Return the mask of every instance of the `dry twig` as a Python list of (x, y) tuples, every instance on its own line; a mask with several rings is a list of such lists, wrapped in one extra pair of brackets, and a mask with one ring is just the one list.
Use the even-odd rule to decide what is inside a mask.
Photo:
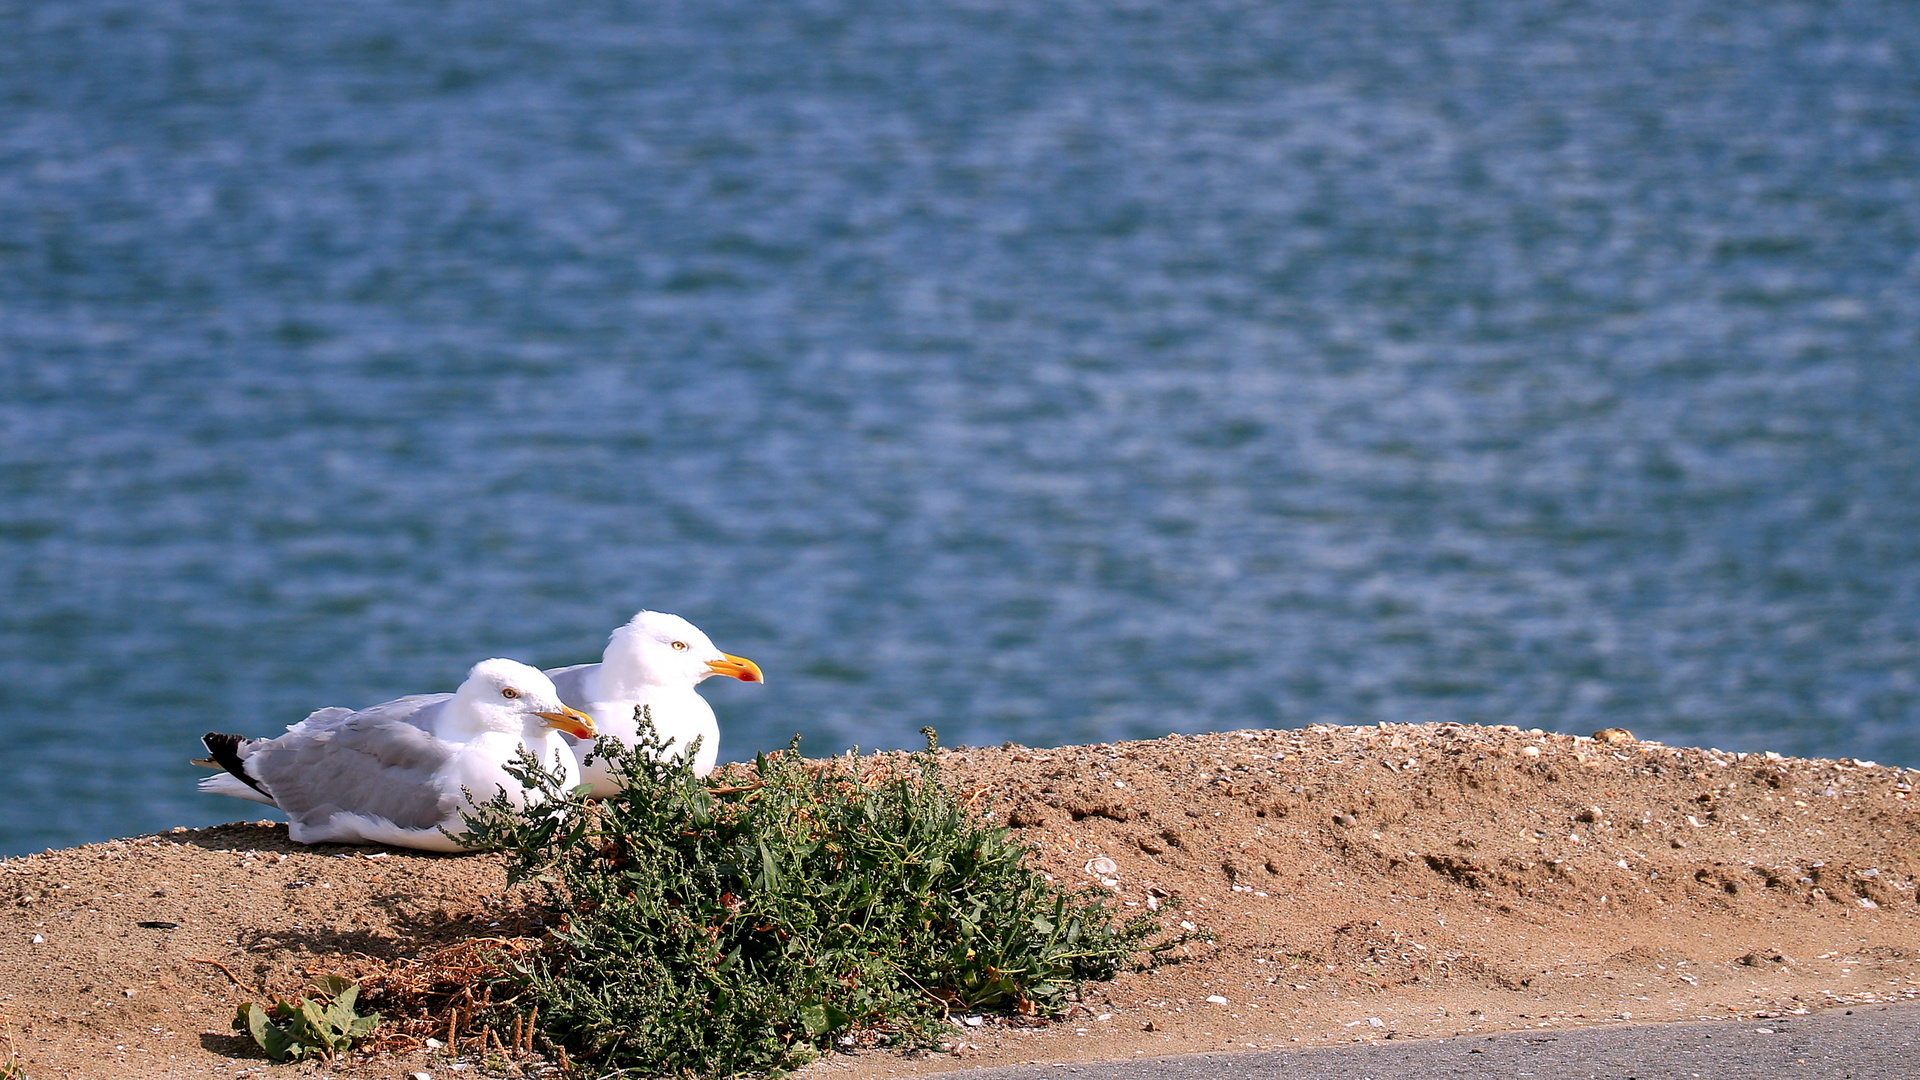
[(212, 965), (218, 968), (237, 986), (251, 994), (264, 994), (265, 990), (258, 990), (249, 986), (230, 970), (223, 962), (213, 959), (187, 957), (188, 961)]

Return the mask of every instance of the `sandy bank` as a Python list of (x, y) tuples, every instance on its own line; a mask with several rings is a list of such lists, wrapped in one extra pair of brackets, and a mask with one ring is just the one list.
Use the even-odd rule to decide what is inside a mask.
[[(945, 754), (944, 775), (984, 813), (1013, 824), (1056, 879), (1111, 888), (1123, 904), (1216, 933), (1177, 964), (1094, 989), (1083, 1011), (1061, 1024), (1025, 1028), (992, 1018), (956, 1029), (956, 1053), (916, 1057), (878, 1051), (819, 1062), (805, 1072), (865, 1076), (971, 1066), (1418, 1037), (1513, 1028), (1759, 1015), (1920, 996), (1920, 825), (1909, 771), (1845, 761), (1778, 759), (1451, 724), (1229, 733), (1090, 747), (962, 749)], [(289, 844), (282, 826), (238, 824), (95, 844), (0, 862), (0, 1012), (30, 1076), (234, 1076), (265, 1068), (226, 1027), (238, 1001), (298, 990), (309, 974), (417, 954), (494, 928), (506, 908), (497, 858)], [(453, 1075), (446, 1057), (421, 1050), (331, 1067), (337, 1076)]]

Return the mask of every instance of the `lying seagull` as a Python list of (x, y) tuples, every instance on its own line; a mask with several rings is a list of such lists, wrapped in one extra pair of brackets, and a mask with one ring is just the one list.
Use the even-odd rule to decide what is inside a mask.
[(568, 787), (580, 784), (577, 760), (561, 732), (590, 740), (596, 733), (591, 719), (563, 704), (550, 678), (528, 665), (498, 657), (477, 663), (453, 694), (412, 695), (357, 711), (337, 707), (318, 710), (277, 738), (261, 740), (211, 732), (203, 738), (213, 764), (226, 772), (200, 780), (200, 790), (247, 799), (277, 807), (288, 815), (290, 839), (303, 843), (380, 843), (436, 851), (464, 850), (440, 829), (457, 834), (467, 830), (461, 814), (473, 800), (484, 803), (502, 789), (518, 805), (524, 805), (526, 789), (503, 768), (526, 746), (548, 766), (558, 761)]
[[(762, 672), (753, 661), (720, 652), (703, 632), (679, 615), (643, 610), (612, 633), (601, 662), (548, 670), (564, 703), (590, 715), (599, 731), (632, 746), (637, 736), (634, 713), (637, 706), (648, 705), (655, 730), (669, 749), (686, 749), (697, 737), (701, 742), (692, 762), (694, 774), (705, 777), (715, 765), (720, 732), (712, 707), (693, 689), (698, 683), (715, 674), (764, 684)], [(620, 791), (601, 759), (597, 759), (583, 768), (583, 780), (592, 785), (592, 796), (604, 798)], [(583, 759), (592, 749), (591, 742), (574, 746)]]

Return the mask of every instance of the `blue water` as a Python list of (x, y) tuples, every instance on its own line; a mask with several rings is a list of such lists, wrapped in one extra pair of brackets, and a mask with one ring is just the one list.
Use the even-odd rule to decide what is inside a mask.
[(594, 659), (609, 629), (642, 605), (683, 613), (768, 672), (767, 687), (710, 684), (731, 759), (804, 735), (810, 751), (909, 745), (932, 723), (949, 743), (1085, 741), (1308, 722), (1468, 720), (1583, 732), (1615, 723), (1665, 741), (1920, 763), (1920, 9), (1906, 2), (1198, 2), (201, 3), (0, 0), (0, 740), (0, 854), (256, 812), (191, 790), (201, 731), (273, 732), (313, 708), (451, 688), (472, 661), (499, 653), (546, 665)]

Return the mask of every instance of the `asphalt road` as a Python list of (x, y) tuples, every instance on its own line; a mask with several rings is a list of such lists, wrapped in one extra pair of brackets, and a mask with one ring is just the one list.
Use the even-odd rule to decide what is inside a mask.
[(1305, 1050), (1210, 1054), (1118, 1062), (1007, 1067), (968, 1073), (965, 1080), (1439, 1080), (1459, 1077), (1556, 1080), (1913, 1080), (1920, 1077), (1920, 1002), (1836, 1009), (1800, 1017), (1508, 1033), (1350, 1045)]

